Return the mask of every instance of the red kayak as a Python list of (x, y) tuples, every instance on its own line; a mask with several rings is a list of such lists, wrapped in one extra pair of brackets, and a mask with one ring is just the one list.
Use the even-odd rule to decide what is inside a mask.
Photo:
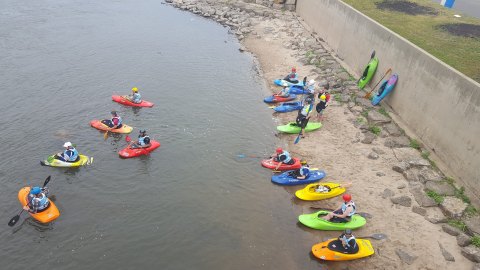
[(153, 107), (154, 105), (154, 103), (149, 102), (144, 100), (143, 99), (141, 103), (134, 103), (122, 96), (114, 95), (112, 95), (112, 100), (119, 103), (127, 106), (140, 107)]
[(130, 158), (137, 157), (142, 155), (146, 155), (148, 154), (157, 148), (160, 147), (160, 143), (158, 141), (152, 140), (150, 141), (151, 145), (151, 146), (147, 148), (133, 148), (127, 147), (125, 148), (120, 151), (119, 152), (120, 157), (126, 158)]
[[(284, 171), (285, 170), (290, 170), (299, 169), (301, 166), (300, 159), (297, 158), (293, 158), (294, 162), (295, 161), (292, 165), (282, 164), (279, 168), (278, 170)], [(261, 165), (266, 168), (271, 169), (275, 169), (278, 164), (278, 162), (277, 162), (272, 159), (261, 160)]]
[(264, 101), (266, 103), (271, 103), (284, 102), (293, 100), (297, 97), (296, 96), (295, 94), (291, 94), (287, 97), (283, 97), (275, 94), (275, 95), (270, 96), (265, 98)]

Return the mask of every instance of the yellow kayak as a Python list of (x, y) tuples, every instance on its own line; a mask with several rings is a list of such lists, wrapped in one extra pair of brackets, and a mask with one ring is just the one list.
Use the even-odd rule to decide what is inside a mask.
[(55, 155), (50, 156), (46, 159), (48, 160), (40, 161), (40, 164), (44, 166), (61, 167), (77, 167), (85, 165), (89, 165), (93, 163), (93, 157), (89, 157), (84, 155), (79, 154), (79, 157), (77, 161), (73, 162), (67, 162), (59, 160), (54, 158)]
[[(300, 199), (309, 201), (320, 200), (331, 198), (339, 195), (345, 192), (347, 190), (343, 187), (339, 185), (341, 184), (335, 183), (322, 183), (320, 184), (316, 183), (314, 184), (310, 184), (308, 185), (303, 189), (296, 191), (295, 195)], [(329, 190), (330, 191), (322, 192), (318, 192), (314, 191), (320, 186), (318, 185), (321, 185), (328, 188)]]
[(334, 261), (341, 261), (352, 260), (370, 256), (374, 254), (374, 250), (370, 241), (363, 239), (356, 239), (358, 250), (355, 254), (344, 253), (341, 251), (334, 250), (336, 245), (341, 245), (341, 243), (333, 243), (339, 238), (333, 238), (335, 239), (330, 239), (324, 242), (317, 244), (312, 247), (312, 252), (314, 256), (318, 258), (323, 260)]

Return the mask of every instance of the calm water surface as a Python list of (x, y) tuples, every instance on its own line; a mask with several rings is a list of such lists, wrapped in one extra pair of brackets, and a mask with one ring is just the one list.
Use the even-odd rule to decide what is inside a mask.
[[(301, 209), (285, 189), (271, 184), (269, 178), (271, 173), (259, 166), (259, 158), (236, 158), (237, 154), (264, 155), (280, 144), (273, 135), (275, 128), (271, 113), (261, 101), (266, 92), (264, 82), (258, 77), (253, 57), (238, 52), (239, 44), (222, 26), (192, 14), (180, 11), (154, 0), (74, 0), (70, 1), (54, 0), (38, 1), (0, 0), (0, 80), (2, 84), (0, 153), (0, 209), (2, 224), (0, 228), (0, 269), (23, 269), (39, 262), (45, 269), (143, 269), (153, 266), (157, 269), (317, 269), (322, 266), (308, 255), (311, 245), (320, 240), (295, 223)], [(131, 136), (136, 136), (139, 128), (144, 128), (163, 145), (149, 157), (125, 160), (119, 159), (117, 151), (126, 146), (123, 136), (110, 137), (104, 142), (102, 133), (88, 126), (89, 120), (107, 117), (112, 109), (118, 110), (126, 123), (136, 128)], [(48, 174), (53, 176), (49, 186), (61, 213), (60, 218), (48, 226), (39, 224), (24, 214), (14, 229), (7, 226), (8, 220), (20, 210), (16, 192), (24, 185), (40, 185)], [(94, 157), (94, 165), (75, 170), (41, 167), (39, 161), (60, 150), (64, 141), (72, 141), (80, 152)], [(134, 109), (111, 102), (111, 94), (128, 93), (132, 86), (138, 86), (144, 98), (157, 104), (151, 109)]]

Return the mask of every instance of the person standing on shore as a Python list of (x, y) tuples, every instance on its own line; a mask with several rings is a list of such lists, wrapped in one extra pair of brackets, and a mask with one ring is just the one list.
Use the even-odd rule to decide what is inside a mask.
[(326, 99), (326, 95), (323, 94), (319, 96), (320, 100), (318, 104), (316, 105), (317, 119), (322, 120), (323, 120), (323, 113), (324, 109), (328, 106), (327, 103)]
[(309, 114), (313, 106), (313, 102), (311, 98), (307, 97), (304, 101), (302, 109), (299, 110), (298, 113), (296, 120), (296, 124), (301, 128), (300, 135), (303, 139), (304, 137), (304, 130), (307, 125), (310, 118)]

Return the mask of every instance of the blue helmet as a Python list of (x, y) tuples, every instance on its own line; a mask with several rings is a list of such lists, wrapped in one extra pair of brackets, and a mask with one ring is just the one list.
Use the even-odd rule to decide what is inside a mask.
[(41, 188), (39, 187), (34, 187), (30, 190), (30, 194), (36, 195), (41, 193)]

